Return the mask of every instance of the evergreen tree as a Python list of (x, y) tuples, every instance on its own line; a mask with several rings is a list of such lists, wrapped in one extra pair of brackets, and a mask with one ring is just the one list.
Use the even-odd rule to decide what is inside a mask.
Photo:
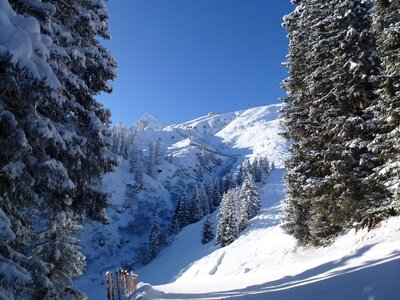
[[(12, 8), (3, 0), (1, 9), (6, 8), (6, 15), (11, 18), (19, 18), (19, 24), (30, 24), (25, 28), (32, 31), (24, 37), (34, 36), (31, 60), (28, 64), (19, 64), (13, 56), (15, 52), (2, 52), (0, 59), (0, 128), (0, 193), (1, 197), (0, 208), (10, 221), (15, 238), (1, 242), (0, 259), (11, 263), (19, 279), (8, 287), (8, 299), (20, 299), (42, 297), (62, 299), (68, 297), (83, 298), (80, 293), (73, 290), (70, 278), (81, 274), (84, 263), (75, 239), (79, 225), (62, 225), (82, 222), (75, 215), (83, 215), (93, 219), (105, 221), (104, 209), (108, 203), (109, 195), (101, 191), (99, 183), (103, 174), (112, 170), (117, 162), (116, 156), (111, 153), (110, 113), (92, 97), (102, 92), (111, 92), (109, 81), (115, 77), (116, 64), (108, 51), (99, 44), (98, 37), (107, 38), (108, 16), (103, 2), (71, 1), (66, 2), (52, 1), (10, 1)], [(67, 242), (65, 250), (53, 256), (51, 252), (58, 248), (56, 233)], [(61, 216), (65, 217), (64, 224), (57, 224)], [(31, 281), (27, 280), (24, 273), (30, 273)], [(20, 15), (16, 17), (13, 9)], [(45, 70), (47, 76), (41, 76)]]
[(255, 182), (261, 182), (263, 178), (263, 172), (259, 159), (255, 159), (253, 162), (252, 167), (253, 168), (252, 173), (251, 173), (253, 177)]
[(172, 216), (171, 225), (172, 231), (176, 234), (183, 228), (190, 223), (191, 220), (189, 210), (186, 193), (185, 195), (185, 193), (180, 197), (178, 198), (173, 215)]
[(154, 216), (150, 233), (149, 242), (149, 251), (150, 259), (151, 259), (155, 258), (158, 254), (160, 249), (160, 225), (157, 216)]
[(377, 102), (372, 81), (378, 70), (374, 41), (371, 35), (370, 10), (372, 4), (368, 1), (357, 0), (319, 1), (294, 1), (298, 6), (292, 14), (285, 19), (285, 26), (289, 32), (290, 48), (287, 65), (291, 75), (283, 84), (289, 95), (284, 99), (288, 105), (284, 111), (284, 120), (287, 131), (285, 135), (294, 141), (291, 151), (292, 155), (288, 163), (288, 195), (285, 228), (303, 243), (321, 244), (355, 222), (362, 220), (367, 209), (380, 201), (385, 191), (370, 178), (374, 166), (372, 155), (366, 146), (373, 136), (373, 132), (368, 125), (372, 117), (367, 107), (373, 107)]
[(221, 197), (222, 199), (221, 193), (221, 189), (219, 177), (215, 177), (212, 181), (209, 187), (209, 197), (211, 204), (212, 202), (212, 207), (216, 208), (217, 207), (220, 205)]
[(122, 156), (124, 145), (125, 139), (126, 127), (120, 122), (113, 126), (111, 130), (112, 136), (112, 150), (115, 154), (120, 155)]
[(147, 173), (150, 177), (155, 178), (155, 156), (156, 158), (155, 150), (155, 146), (154, 142), (150, 142), (148, 146), (148, 154), (147, 169)]
[(182, 228), (189, 224), (190, 222), (190, 217), (188, 204), (186, 192), (181, 196), (180, 203), (178, 211), (178, 217), (180, 228)]
[(198, 196), (198, 187), (196, 187), (193, 192), (189, 208), (191, 223), (194, 223), (200, 220), (204, 217), (203, 206), (202, 207), (201, 197)]
[(369, 146), (378, 161), (378, 166), (375, 170), (374, 178), (387, 187), (391, 193), (390, 197), (386, 203), (379, 203), (370, 211), (386, 215), (400, 212), (400, 72), (400, 17), (398, 13), (400, 6), (399, 1), (374, 0), (373, 19), (373, 32), (377, 42), (378, 55), (381, 61), (381, 74), (377, 78), (379, 85), (378, 93), (380, 100), (377, 104), (374, 110), (374, 120), (378, 128), (376, 137)]
[(155, 165), (161, 165), (161, 159), (160, 146), (160, 142), (158, 138), (154, 143), (154, 151), (155, 161)]
[(239, 200), (239, 192), (237, 188), (228, 190), (223, 196), (221, 203), (221, 210), (218, 216), (218, 221), (216, 235), (216, 242), (223, 247), (231, 243), (238, 237), (239, 233), (239, 216), (237, 204)]
[(226, 175), (223, 182), (223, 191), (225, 192), (236, 187), (237, 186), (237, 182), (233, 174), (230, 173)]
[(244, 181), (240, 189), (239, 202), (240, 200), (239, 217), (239, 230), (241, 231), (246, 228), (249, 220), (254, 217), (258, 214), (261, 208), (261, 204), (255, 184), (251, 174), (246, 174)]
[(202, 236), (201, 240), (202, 244), (205, 244), (209, 242), (214, 239), (214, 232), (212, 222), (210, 216), (208, 215), (205, 219), (203, 223)]
[(138, 189), (142, 188), (143, 184), (143, 175), (142, 158), (142, 154), (140, 150), (137, 147), (135, 142), (133, 142), (128, 148), (128, 157), (127, 157), (130, 163), (132, 172), (135, 176), (136, 185)]
[[(46, 229), (41, 232), (39, 241), (35, 249), (35, 255), (43, 260), (52, 262), (48, 278), (52, 284), (51, 287), (47, 287), (43, 290), (39, 289), (35, 290), (34, 298), (41, 299), (69, 299), (73, 297), (76, 299), (82, 299), (86, 298), (83, 294), (71, 288), (72, 284), (71, 278), (82, 275), (86, 264), (85, 260), (85, 256), (81, 253), (81, 249), (78, 245), (78, 240), (76, 237), (81, 228), (76, 218), (72, 216), (68, 216), (66, 212), (61, 212), (54, 216), (47, 216)], [(52, 210), (48, 210), (49, 214), (53, 213)]]
[(196, 197), (198, 198), (197, 201), (202, 204), (201, 205), (202, 213), (202, 217), (203, 217), (209, 214), (211, 209), (210, 206), (210, 202), (205, 188), (201, 185), (199, 185), (196, 189)]
[(177, 217), (176, 216), (176, 212), (174, 212), (174, 213), (171, 220), (170, 229), (172, 233), (172, 234), (176, 235), (180, 232), (181, 228), (179, 224), (179, 221)]

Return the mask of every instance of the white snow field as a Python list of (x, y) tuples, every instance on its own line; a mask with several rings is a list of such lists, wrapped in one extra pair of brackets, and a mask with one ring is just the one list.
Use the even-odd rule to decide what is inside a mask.
[(281, 218), (281, 201), (284, 196), (283, 169), (277, 169), (270, 174), (266, 184), (261, 190), (263, 208), (260, 214), (251, 220), (250, 225), (235, 242), (223, 248), (215, 246), (213, 241), (206, 245), (201, 245), (198, 237), (201, 231), (201, 222), (189, 226), (182, 231), (171, 246), (161, 251), (158, 257), (148, 265), (136, 271), (143, 282), (135, 295), (134, 299), (220, 299), (235, 298), (240, 299), (335, 300), (342, 299), (347, 300), (393, 300), (400, 299), (400, 218), (396, 217), (382, 223), (375, 229), (369, 232), (365, 229), (356, 232), (352, 230), (337, 239), (331, 246), (324, 248), (307, 248), (297, 247), (293, 238), (283, 232), (280, 226)]

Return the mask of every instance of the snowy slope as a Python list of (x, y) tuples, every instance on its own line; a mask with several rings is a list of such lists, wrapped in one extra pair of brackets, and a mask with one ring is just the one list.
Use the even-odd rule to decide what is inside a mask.
[(224, 145), (240, 153), (248, 153), (247, 156), (266, 156), (269, 160), (274, 162), (278, 168), (283, 166), (288, 154), (287, 149), (289, 145), (280, 134), (281, 130), (279, 125), (278, 112), (283, 105), (279, 104), (254, 108), (242, 112), (231, 122), (224, 128), (215, 135), (221, 138)]
[[(212, 242), (204, 246), (196, 247), (197, 251), (193, 256), (192, 262), (185, 264), (189, 260), (190, 245), (186, 254), (181, 244), (191, 245), (197, 243), (198, 236), (187, 232), (201, 232), (201, 221), (179, 235), (176, 242), (162, 252), (159, 258), (147, 266), (136, 271), (144, 281), (160, 285), (153, 287), (144, 283), (136, 294), (137, 298), (144, 299), (224, 299), (229, 298), (252, 299), (291, 299), (295, 300), (322, 299), (369, 299), (400, 299), (400, 242), (400, 217), (394, 218), (382, 223), (377, 229), (370, 232), (362, 230), (357, 233), (353, 230), (342, 236), (332, 245), (326, 248), (310, 249), (297, 247), (293, 238), (284, 233), (280, 226), (280, 200), (283, 196), (284, 186), (282, 179), (283, 169), (272, 172), (261, 192), (264, 207), (261, 213), (251, 221), (250, 225), (235, 242), (225, 248), (216, 248)], [(169, 266), (180, 266), (182, 271), (177, 270)], [(199, 259), (199, 253), (207, 254)]]
[[(137, 193), (130, 188), (135, 181), (128, 162), (124, 160), (114, 173), (106, 175), (103, 181), (104, 190), (113, 194), (110, 207), (107, 212), (110, 224), (101, 224), (94, 222), (87, 223), (82, 234), (82, 248), (87, 257), (88, 265), (85, 276), (75, 281), (75, 286), (87, 293), (90, 299), (100, 299), (105, 296), (104, 279), (105, 270), (111, 270), (121, 266), (129, 268), (136, 266), (140, 255), (140, 250), (147, 241), (153, 214), (157, 214), (163, 223), (164, 227), (168, 226), (169, 213), (173, 207), (175, 199), (184, 192), (190, 193), (193, 188), (200, 183), (207, 183), (215, 176), (223, 176), (228, 172), (233, 172), (244, 159), (267, 154), (270, 161), (274, 161), (276, 165), (281, 165), (287, 148), (287, 142), (278, 135), (279, 131), (277, 117), (281, 104), (228, 113), (214, 113), (180, 124), (167, 124), (147, 113), (134, 125), (137, 130), (136, 142), (139, 149), (143, 149), (145, 157), (150, 141), (159, 141), (160, 145), (161, 161), (154, 179), (145, 175), (144, 189)], [(215, 247), (209, 249), (202, 246), (199, 239), (191, 244), (189, 252), (185, 237), (180, 237), (175, 242), (182, 240), (181, 248), (177, 251), (187, 258), (179, 265), (173, 263), (172, 254), (165, 261), (171, 262), (163, 275), (157, 269), (151, 274), (157, 274), (161, 284), (164, 277), (172, 272), (174, 277), (195, 258), (198, 259), (213, 251)], [(189, 236), (200, 236), (200, 227), (191, 225), (183, 230)], [(248, 136), (248, 132), (253, 132), (253, 140)], [(154, 261), (162, 259), (162, 253)]]

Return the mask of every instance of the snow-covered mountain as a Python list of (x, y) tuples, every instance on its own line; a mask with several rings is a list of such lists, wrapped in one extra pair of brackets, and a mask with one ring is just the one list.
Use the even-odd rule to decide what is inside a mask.
[(88, 264), (86, 275), (76, 281), (76, 285), (89, 295), (90, 299), (97, 299), (92, 293), (101, 290), (104, 294), (104, 272), (123, 266), (130, 268), (140, 265), (140, 259), (147, 241), (153, 215), (158, 215), (165, 231), (169, 225), (170, 212), (174, 207), (177, 197), (184, 192), (190, 193), (193, 188), (200, 183), (207, 183), (216, 176), (221, 177), (230, 172), (235, 172), (240, 164), (246, 159), (252, 159), (265, 156), (278, 167), (283, 165), (287, 151), (288, 144), (279, 134), (278, 112), (282, 105), (276, 104), (229, 113), (210, 113), (206, 116), (180, 124), (168, 124), (149, 114), (145, 114), (134, 126), (136, 134), (135, 139), (138, 148), (142, 149), (145, 157), (149, 144), (153, 141), (159, 142), (161, 161), (154, 178), (144, 174), (143, 190), (138, 191), (133, 188), (135, 180), (128, 161), (124, 160), (114, 173), (106, 175), (103, 181), (103, 187), (105, 191), (112, 193), (111, 204), (107, 212), (109, 224), (90, 222), (85, 225), (82, 235), (82, 245)]

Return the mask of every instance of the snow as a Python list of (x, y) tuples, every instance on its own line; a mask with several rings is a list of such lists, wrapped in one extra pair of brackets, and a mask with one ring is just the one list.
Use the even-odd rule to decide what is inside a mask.
[(168, 126), (168, 123), (164, 122), (161, 121), (158, 117), (153, 115), (149, 113), (145, 113), (136, 123), (135, 126), (136, 130), (141, 131), (156, 131), (161, 130), (165, 127)]
[(7, 0), (0, 0), (0, 56), (9, 55), (11, 58), (11, 63), (18, 66), (23, 70), (27, 71), (33, 77), (44, 81), (49, 87), (56, 88), (61, 86), (51, 67), (46, 60), (49, 55), (48, 48), (52, 42), (50, 38), (40, 33), (40, 26), (37, 20), (33, 17), (27, 17), (15, 13), (11, 7)]
[[(324, 248), (309, 248), (297, 247), (293, 238), (284, 233), (280, 225), (281, 200), (284, 195), (283, 169), (278, 169), (271, 173), (265, 186), (260, 189), (264, 208), (260, 214), (251, 221), (250, 225), (235, 242), (223, 248), (219, 248), (210, 243), (204, 246), (198, 245), (198, 235), (193, 233), (200, 230), (201, 222), (195, 224), (189, 229), (178, 235), (176, 242), (162, 252), (157, 259), (137, 272), (143, 281), (158, 285), (153, 287), (148, 284), (142, 284), (136, 295), (146, 299), (222, 299), (230, 298), (253, 299), (305, 299), (400, 299), (400, 288), (398, 276), (400, 269), (400, 218), (396, 217), (386, 221), (373, 231), (361, 230), (356, 233), (353, 229), (337, 239), (331, 246)], [(192, 260), (189, 257), (193, 246), (196, 250)], [(182, 244), (189, 246), (185, 250)], [(207, 255), (199, 257), (202, 252)]]
[(8, 243), (15, 239), (15, 235), (12, 230), (11, 227), (11, 223), (9, 219), (1, 208), (0, 209), (0, 240), (6, 242), (4, 243)]
[[(350, 231), (337, 239), (331, 246), (324, 248), (310, 248), (298, 247), (294, 239), (281, 229), (281, 202), (285, 197), (285, 189), (283, 164), (288, 154), (287, 149), (289, 145), (280, 135), (278, 116), (282, 105), (277, 104), (224, 114), (211, 114), (185, 123), (162, 126), (163, 122), (156, 118), (147, 116), (147, 129), (138, 133), (137, 140), (139, 149), (146, 149), (150, 141), (159, 140), (162, 160), (159, 168), (164, 170), (154, 178), (144, 175), (145, 190), (141, 191), (131, 203), (126, 198), (127, 185), (135, 181), (129, 165), (126, 160), (114, 173), (106, 175), (103, 181), (103, 190), (113, 193), (108, 214), (110, 221), (108, 225), (90, 223), (86, 225), (82, 238), (83, 249), (88, 258), (88, 274), (74, 282), (76, 287), (86, 293), (90, 299), (105, 299), (106, 293), (104, 282), (105, 272), (131, 263), (135, 258), (135, 248), (148, 240), (148, 233), (132, 236), (124, 232), (138, 209), (151, 207), (167, 211), (173, 207), (172, 196), (199, 182), (193, 169), (198, 169), (197, 153), (212, 153), (221, 161), (221, 165), (213, 165), (205, 180), (234, 170), (244, 160), (266, 155), (278, 167), (268, 175), (266, 184), (258, 184), (258, 190), (262, 204), (262, 210), (249, 224), (236, 241), (222, 249), (212, 241), (204, 246), (201, 242), (202, 221), (185, 227), (174, 239), (170, 245), (163, 248), (157, 257), (149, 264), (133, 271), (139, 275), (139, 280), (143, 282), (135, 295), (142, 299), (224, 299), (229, 298), (252, 299), (280, 299), (293, 300), (342, 299), (347, 300), (400, 299), (400, 292), (398, 275), (400, 271), (400, 218), (392, 218), (370, 232), (366, 230)], [(218, 210), (211, 215), (215, 229)], [(172, 154), (172, 164), (164, 159)], [(103, 240), (106, 245), (99, 247), (99, 240)]]
[(287, 151), (289, 144), (281, 135), (281, 128), (279, 125), (279, 111), (284, 105), (280, 104), (265, 106), (253, 108), (242, 112), (228, 125), (222, 130), (215, 135), (222, 138), (224, 144), (240, 153), (244, 154), (248, 157), (266, 156), (271, 162), (273, 161), (277, 167), (283, 167), (284, 163), (288, 156)]

